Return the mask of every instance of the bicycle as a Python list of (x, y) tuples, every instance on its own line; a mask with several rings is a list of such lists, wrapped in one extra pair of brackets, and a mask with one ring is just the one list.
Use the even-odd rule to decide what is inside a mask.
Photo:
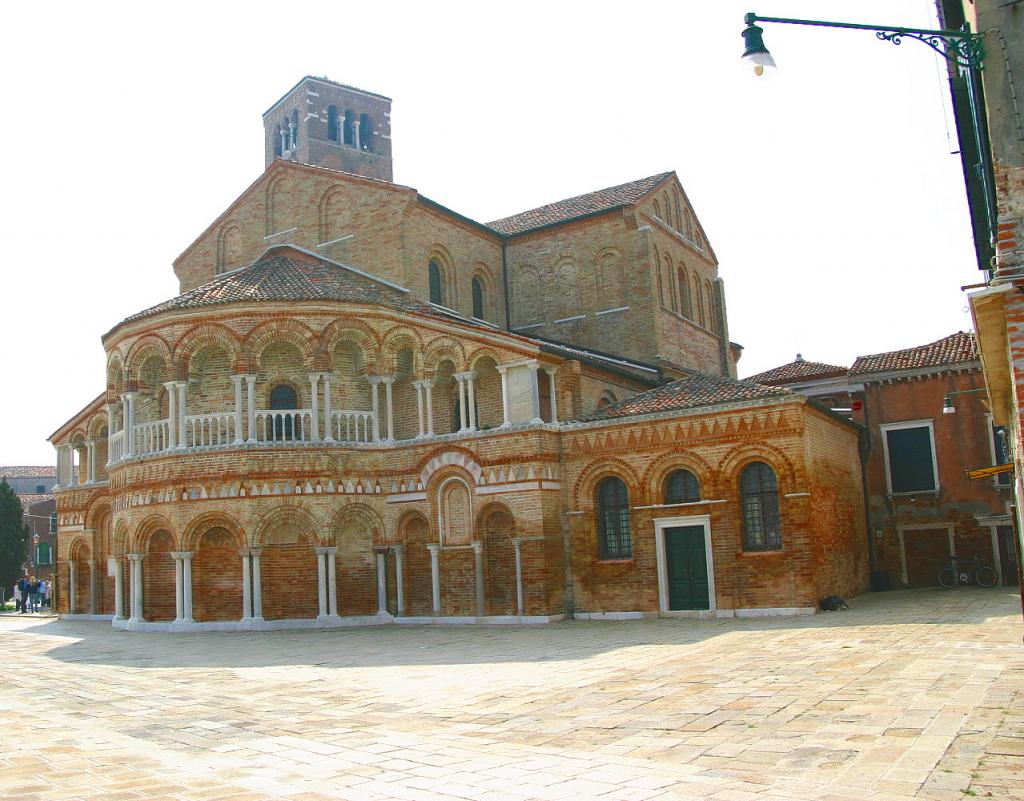
[(995, 586), (998, 580), (996, 572), (991, 566), (981, 564), (977, 554), (974, 559), (968, 559), (952, 556), (950, 564), (942, 568), (938, 575), (938, 584), (945, 588), (951, 588), (960, 584), (968, 585), (973, 582), (979, 586), (989, 588)]

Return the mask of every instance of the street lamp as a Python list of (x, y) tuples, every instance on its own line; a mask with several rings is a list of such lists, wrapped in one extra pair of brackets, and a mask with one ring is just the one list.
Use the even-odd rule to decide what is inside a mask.
[(952, 414), (956, 413), (956, 407), (953, 405), (952, 396), (957, 395), (978, 393), (987, 391), (985, 387), (973, 389), (958, 391), (953, 391), (947, 392), (944, 398), (942, 413), (945, 414)]
[(901, 45), (904, 38), (920, 41), (957, 66), (965, 81), (971, 121), (979, 162), (976, 166), (982, 188), (990, 244), (994, 252), (997, 217), (994, 175), (988, 138), (988, 131), (983, 109), (979, 73), (984, 67), (983, 35), (971, 32), (969, 24), (965, 23), (960, 30), (926, 29), (774, 17), (760, 17), (752, 12), (745, 15), (744, 20), (746, 26), (742, 33), (745, 47), (741, 60), (752, 66), (756, 75), (761, 76), (767, 68), (775, 68), (775, 62), (763, 41), (763, 29), (755, 23), (771, 23), (874, 31), (878, 39)]

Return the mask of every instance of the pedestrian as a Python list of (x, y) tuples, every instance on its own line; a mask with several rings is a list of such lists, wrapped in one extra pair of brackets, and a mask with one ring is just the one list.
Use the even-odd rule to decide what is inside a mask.
[(19, 581), (17, 586), (20, 599), (20, 613), (24, 614), (28, 612), (28, 608), (30, 589), (30, 583), (27, 576), (23, 576)]
[(44, 579), (41, 583), (41, 595), (44, 608), (50, 608), (50, 600), (51, 582)]
[(40, 607), (41, 581), (34, 576), (30, 580), (30, 608), (33, 613), (39, 613)]
[(15, 602), (15, 612), (20, 612), (21, 606), (20, 595), (18, 583), (17, 581), (13, 586), (12, 593), (12, 597)]

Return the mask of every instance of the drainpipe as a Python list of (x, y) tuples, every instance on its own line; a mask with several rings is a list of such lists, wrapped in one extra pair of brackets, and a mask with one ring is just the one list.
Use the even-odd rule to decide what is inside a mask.
[(507, 238), (503, 237), (501, 244), (503, 292), (505, 303), (505, 309), (506, 331), (511, 331), (510, 318), (509, 288), (507, 266)]
[(859, 452), (863, 493), (864, 515), (866, 530), (869, 564), (869, 589), (874, 590), (873, 583), (873, 578), (876, 571), (876, 564), (874, 548), (874, 537), (871, 524), (870, 503), (870, 496), (868, 480), (867, 465), (871, 450), (870, 441), (869, 411), (865, 393), (862, 401), (864, 414), (864, 429), (860, 434)]

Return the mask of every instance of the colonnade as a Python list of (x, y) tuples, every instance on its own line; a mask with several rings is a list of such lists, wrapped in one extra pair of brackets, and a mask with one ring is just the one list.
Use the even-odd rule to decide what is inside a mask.
[[(268, 413), (295, 413), (301, 421), (289, 426), (285, 441), (324, 442), (395, 442), (394, 389), (397, 375), (367, 375), (371, 397), (370, 410), (335, 410), (332, 406), (332, 384), (337, 375), (325, 370), (307, 373), (310, 384), (310, 408), (291, 410), (259, 410), (256, 406), (256, 374), (244, 373), (230, 375), (234, 389), (234, 409), (188, 415), (187, 380), (164, 381), (168, 399), (168, 418), (140, 423), (136, 421), (138, 391), (123, 392), (119, 403), (108, 404), (108, 466), (131, 457), (157, 451), (177, 450), (211, 444), (255, 444), (261, 440), (261, 424)], [(537, 360), (529, 359), (516, 363), (496, 365), (501, 385), (502, 413), (501, 429), (517, 423), (541, 423), (539, 373)], [(455, 373), (460, 426), (456, 434), (478, 431), (476, 401), (478, 372), (472, 370)], [(433, 390), (439, 379), (424, 378), (411, 381), (417, 404), (417, 439), (438, 435), (434, 423)], [(73, 466), (73, 444), (58, 446), (58, 476), (62, 486), (72, 486), (79, 481)], [(558, 420), (555, 366), (543, 366), (547, 376), (552, 421)], [(96, 439), (86, 441), (89, 482), (96, 480)], [(123, 421), (120, 430), (115, 430), (117, 419)], [(216, 431), (201, 436), (197, 431)]]
[[(443, 546), (437, 542), (424, 544), (430, 555), (431, 589), (431, 616), (442, 617), (441, 557), (444, 553), (471, 550), (474, 558), (474, 581), (476, 616), (482, 618), (487, 614), (483, 541), (475, 541), (463, 546)], [(390, 553), (394, 559), (396, 615), (402, 618), (407, 613), (405, 580), (406, 544), (399, 544), (375, 547), (377, 615), (388, 616), (387, 558)], [(241, 548), (239, 552), (242, 570), (242, 606), (240, 623), (264, 621), (261, 559), (263, 548)], [(340, 620), (338, 604), (337, 546), (315, 546), (317, 573), (318, 621)], [(175, 623), (194, 623), (192, 565), (193, 551), (171, 551), (175, 566)], [(143, 564), (147, 553), (129, 553), (128, 617), (128, 624), (146, 622), (144, 612), (145, 589)], [(517, 615), (525, 615), (522, 542), (541, 541), (544, 537), (524, 537), (511, 539), (514, 548)], [(125, 620), (125, 580), (123, 559), (110, 559), (114, 581), (114, 621)], [(77, 564), (70, 561), (70, 609), (74, 610), (77, 603)], [(93, 572), (91, 608), (94, 615), (96, 607), (95, 569)]]
[[(81, 484), (80, 468), (84, 461), (86, 469), (85, 483), (92, 483), (99, 480), (97, 457), (97, 447), (100, 440), (91, 438), (77, 443), (71, 443), (57, 446), (57, 459), (56, 472), (57, 484), (62, 488), (70, 488)], [(79, 465), (75, 464), (75, 454), (79, 455)]]

